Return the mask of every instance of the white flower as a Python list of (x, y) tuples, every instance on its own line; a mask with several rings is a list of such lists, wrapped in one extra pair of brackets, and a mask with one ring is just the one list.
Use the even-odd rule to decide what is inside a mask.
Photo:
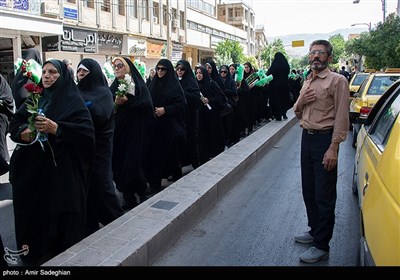
[(118, 80), (119, 84), (116, 92), (116, 96), (121, 97), (128, 95), (126, 94), (130, 94), (134, 95), (134, 90), (132, 93), (132, 89), (134, 89), (134, 85), (132, 79), (132, 78), (129, 74), (125, 74), (124, 79), (122, 79)]
[(123, 92), (125, 92), (127, 88), (126, 84), (120, 84), (118, 87), (118, 91)]
[(132, 79), (130, 75), (129, 74), (125, 74), (124, 80), (129, 84), (132, 82)]

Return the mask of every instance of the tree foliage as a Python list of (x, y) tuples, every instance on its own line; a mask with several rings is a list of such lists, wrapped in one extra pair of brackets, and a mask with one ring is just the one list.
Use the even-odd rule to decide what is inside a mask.
[(308, 67), (309, 65), (309, 58), (308, 53), (300, 58), (291, 58), (290, 62), (291, 68), (296, 69), (303, 69)]
[(334, 35), (329, 37), (329, 42), (332, 44), (333, 48), (333, 58), (331, 64), (338, 64), (340, 58), (344, 57), (345, 47), (345, 41), (342, 35), (340, 34), (336, 34)]
[(281, 52), (289, 61), (289, 59), (282, 41), (281, 39), (275, 39), (274, 41), (261, 51), (261, 58), (264, 63), (262, 64), (269, 68), (276, 52)]
[(241, 62), (242, 64), (246, 62), (250, 62), (250, 63), (254, 68), (258, 69), (259, 67), (258, 63), (255, 57), (253, 56), (244, 56), (243, 62), (242, 60)]
[(386, 18), (384, 23), (380, 22), (371, 32), (361, 34), (360, 38), (349, 40), (346, 45), (346, 51), (355, 55), (361, 59), (361, 57), (365, 57), (365, 64), (367, 68), (382, 69), (389, 67), (400, 68), (400, 18), (393, 13)]
[[(236, 63), (239, 63), (244, 60), (243, 48), (238, 41), (226, 40), (225, 41), (221, 41), (217, 44), (215, 52), (216, 55), (217, 65)], [(222, 63), (219, 63), (218, 59), (221, 60)]]

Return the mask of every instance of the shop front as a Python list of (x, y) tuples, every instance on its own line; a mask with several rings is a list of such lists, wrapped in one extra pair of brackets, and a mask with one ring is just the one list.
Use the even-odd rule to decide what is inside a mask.
[(14, 74), (14, 62), (17, 58), (21, 58), (24, 50), (30, 48), (42, 49), (42, 36), (59, 35), (63, 34), (63, 25), (62, 21), (55, 18), (41, 16), (40, 1), (18, 1), (0, 0), (0, 72), (11, 85)]
[(72, 61), (72, 67), (76, 70), (77, 65), (83, 58), (87, 57), (96, 56), (98, 52), (97, 31), (84, 29), (81, 29), (65, 26), (63, 28), (63, 34), (59, 36), (53, 36), (43, 37), (42, 41), (44, 57), (48, 59), (52, 58), (62, 60), (67, 58)]

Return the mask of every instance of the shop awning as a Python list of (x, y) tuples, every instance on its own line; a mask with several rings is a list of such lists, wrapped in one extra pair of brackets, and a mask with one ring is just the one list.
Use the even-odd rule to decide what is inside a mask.
[(35, 16), (27, 16), (22, 14), (11, 13), (0, 11), (0, 18), (1, 16), (0, 25), (0, 37), (15, 37), (15, 35), (34, 35), (38, 36), (59, 35), (63, 35), (63, 22), (60, 20)]

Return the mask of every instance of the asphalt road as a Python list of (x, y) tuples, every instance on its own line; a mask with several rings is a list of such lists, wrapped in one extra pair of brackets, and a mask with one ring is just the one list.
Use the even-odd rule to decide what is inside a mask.
[(300, 162), (300, 150), (301, 130), (297, 124), (244, 176), (212, 209), (155, 262), (153, 266), (313, 266), (354, 266), (358, 265), (359, 217), (357, 199), (351, 192), (351, 186), (355, 149), (351, 147), (352, 136), (350, 131), (346, 140), (340, 147), (338, 180), (337, 189), (336, 220), (329, 258), (313, 265), (305, 264), (299, 261), (299, 255), (309, 247), (309, 245), (294, 243), (293, 236), (308, 230), (306, 212), (301, 193)]
[[(152, 265), (157, 266), (297, 266), (306, 265), (298, 261), (298, 256), (306, 249), (308, 245), (294, 244), (293, 235), (308, 230), (304, 204), (301, 196), (299, 152), (301, 130), (296, 124), (241, 180), (237, 182), (230, 192), (202, 219), (184, 235), (161, 257)], [(347, 141), (341, 145), (339, 163), (338, 196), (336, 212), (336, 222), (334, 234), (331, 244), (330, 258), (313, 266), (352, 266), (357, 265), (358, 261), (359, 216), (357, 206), (357, 199), (351, 194), (351, 181), (355, 151), (351, 146), (352, 135), (350, 131)], [(0, 176), (0, 232), (5, 246), (13, 250), (17, 249), (15, 244), (11, 187), (7, 175)], [(22, 265), (19, 261), (16, 266)]]

